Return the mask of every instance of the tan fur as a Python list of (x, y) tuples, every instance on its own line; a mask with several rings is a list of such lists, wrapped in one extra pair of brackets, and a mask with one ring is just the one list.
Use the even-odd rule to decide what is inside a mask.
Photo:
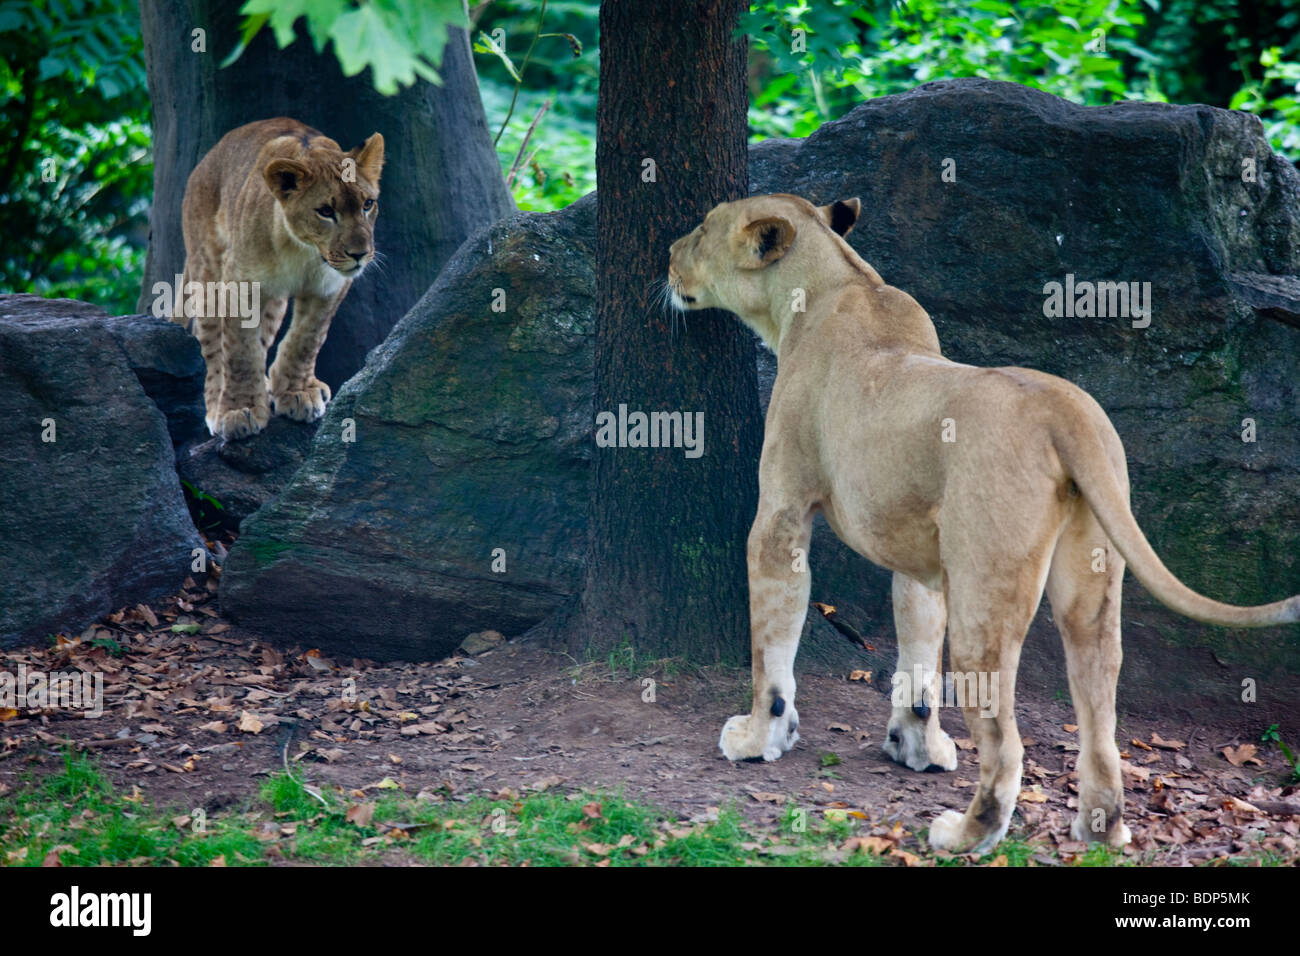
[[(920, 671), (925, 693), (893, 707), (885, 751), (916, 770), (955, 770), (955, 748), (938, 723), (937, 692), (945, 628), (953, 672), (986, 674), (997, 693), (989, 714), (971, 700), (962, 709), (980, 757), (980, 781), (966, 814), (948, 811), (932, 822), (929, 839), (936, 849), (987, 851), (1004, 836), (1019, 792), (1023, 751), (1014, 716), (1015, 676), (1024, 635), (1046, 588), (1062, 635), (1079, 726), (1079, 809), (1073, 836), (1121, 845), (1129, 840), (1115, 731), (1115, 693), (1120, 664), (1120, 589), (1125, 565), (1163, 604), (1204, 623), (1260, 627), (1300, 621), (1300, 597), (1249, 609), (1222, 604), (1190, 591), (1160, 563), (1131, 515), (1125, 457), (1117, 433), (1096, 401), (1070, 382), (1026, 368), (976, 368), (944, 359), (931, 319), (912, 297), (886, 283), (843, 239), (858, 217), (858, 199), (818, 208), (798, 197), (780, 194), (721, 204), (671, 250), (668, 282), (678, 308), (727, 308), (753, 328), (779, 357), (759, 469), (760, 498), (748, 545), (754, 700), (751, 713), (728, 719), (719, 744), (728, 759), (776, 759), (797, 741), (793, 663), (808, 604), (809, 576), (793, 556), (808, 549), (813, 515), (819, 509), (842, 540), (870, 560), (895, 572), (893, 594), (901, 675)], [(794, 311), (801, 289), (807, 310)]]
[[(184, 282), (260, 282), (261, 316), (246, 328), (239, 317), (193, 316), (192, 324), (207, 366), (205, 389), (206, 419), (209, 431), (226, 439), (241, 438), (264, 429), (271, 411), (308, 422), (321, 416), (332, 393), (314, 374), (314, 364), (333, 316), (352, 283), (374, 257), (373, 229), (378, 212), (379, 180), (384, 158), (384, 138), (375, 132), (363, 145), (343, 154), (337, 143), (294, 119), (280, 118), (251, 123), (228, 132), (195, 168), (188, 181), (182, 209), (186, 253)], [(290, 297), (294, 298), (294, 320), (267, 375), (266, 358), (285, 315)], [(173, 319), (188, 325), (192, 319), (181, 313)], [(317, 211), (329, 206), (333, 220)]]

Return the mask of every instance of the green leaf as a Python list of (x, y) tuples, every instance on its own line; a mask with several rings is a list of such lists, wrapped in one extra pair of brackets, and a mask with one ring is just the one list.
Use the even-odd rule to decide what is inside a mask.
[(491, 53), (498, 57), (514, 80), (519, 83), (523, 82), (520, 75), (512, 61), (504, 51), (488, 33), (480, 32), (480, 41), (474, 44), (475, 52)]
[(267, 21), (269, 14), (264, 13), (246, 17), (241, 30), (241, 38), (239, 42), (229, 55), (220, 63), (219, 68), (226, 68), (238, 60), (249, 43)]

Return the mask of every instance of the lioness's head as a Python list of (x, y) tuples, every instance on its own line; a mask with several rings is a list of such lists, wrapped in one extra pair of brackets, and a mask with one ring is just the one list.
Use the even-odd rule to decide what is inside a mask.
[[(722, 308), (733, 312), (752, 324), (760, 324), (772, 298), (774, 272), (785, 270), (802, 274), (828, 252), (826, 243), (835, 244), (852, 230), (860, 211), (860, 200), (853, 198), (818, 207), (800, 197), (788, 194), (774, 194), (721, 203), (710, 212), (696, 229), (671, 245), (667, 279), (674, 305), (680, 309)], [(790, 287), (799, 285), (791, 276)]]
[(281, 207), (290, 232), (301, 242), (315, 247), (322, 260), (342, 275), (355, 279), (375, 255), (373, 233), (378, 211), (379, 181), (384, 159), (384, 141), (381, 134), (375, 132), (364, 144), (345, 153), (325, 148), (312, 148), (300, 159), (274, 159), (264, 169), (265, 181)]

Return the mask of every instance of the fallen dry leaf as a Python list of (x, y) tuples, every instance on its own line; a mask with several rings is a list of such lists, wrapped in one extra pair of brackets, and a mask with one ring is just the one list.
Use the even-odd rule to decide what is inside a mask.
[(375, 804), (371, 802), (359, 804), (354, 804), (347, 809), (345, 816), (345, 820), (359, 827), (369, 826), (372, 821), (375, 809)]
[(264, 729), (264, 724), (257, 716), (245, 710), (241, 712), (238, 728), (241, 731), (249, 733), (258, 734)]
[(1162, 739), (1159, 734), (1153, 732), (1151, 735), (1151, 742), (1153, 746), (1162, 749), (1178, 751), (1186, 747), (1186, 743), (1182, 741)]
[(1241, 767), (1247, 763), (1252, 763), (1262, 767), (1263, 763), (1255, 756), (1258, 748), (1254, 743), (1247, 743), (1235, 748), (1231, 747), (1224, 747), (1222, 751), (1223, 756), (1235, 767)]
[(850, 838), (839, 848), (843, 851), (850, 852), (861, 851), (881, 855), (893, 848), (893, 842), (877, 836), (856, 836)]

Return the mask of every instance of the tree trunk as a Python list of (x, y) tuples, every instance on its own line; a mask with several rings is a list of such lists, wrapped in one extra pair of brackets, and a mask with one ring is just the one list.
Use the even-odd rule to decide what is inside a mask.
[[(331, 48), (317, 55), (301, 21), (296, 42), (282, 51), (266, 26), (231, 67), (217, 68), (236, 42), (240, 19), (237, 0), (141, 0), (141, 15), (153, 119), (155, 182), (150, 241), (139, 308), (149, 310), (154, 281), (172, 281), (185, 262), (180, 208), (187, 178), (204, 154), (228, 131), (250, 121), (284, 115), (298, 119), (336, 140), (345, 151), (377, 131), (384, 135), (387, 148), (375, 245), (386, 261), (353, 286), (335, 317), (317, 363), (317, 374), (335, 389), (360, 368), (366, 355), (431, 285), (446, 260), (472, 231), (513, 211), (483, 114), (467, 34), (452, 30), (441, 67), (442, 88), (421, 81), (388, 98), (373, 90), (368, 72), (344, 78)], [(206, 52), (193, 52), (195, 29), (205, 30)]]
[(743, 0), (604, 0), (600, 9), (601, 63), (598, 114), (596, 411), (704, 413), (703, 455), (687, 458), (684, 448), (596, 447), (587, 582), (565, 630), (572, 650), (592, 652), (630, 644), (640, 657), (685, 656), (697, 661), (743, 661), (749, 648), (745, 540), (757, 503), (757, 463), (762, 440), (753, 337), (726, 312), (694, 312), (674, 322), (655, 302), (665, 277), (670, 243), (694, 228), (715, 204), (747, 195), (746, 42), (733, 37)]

